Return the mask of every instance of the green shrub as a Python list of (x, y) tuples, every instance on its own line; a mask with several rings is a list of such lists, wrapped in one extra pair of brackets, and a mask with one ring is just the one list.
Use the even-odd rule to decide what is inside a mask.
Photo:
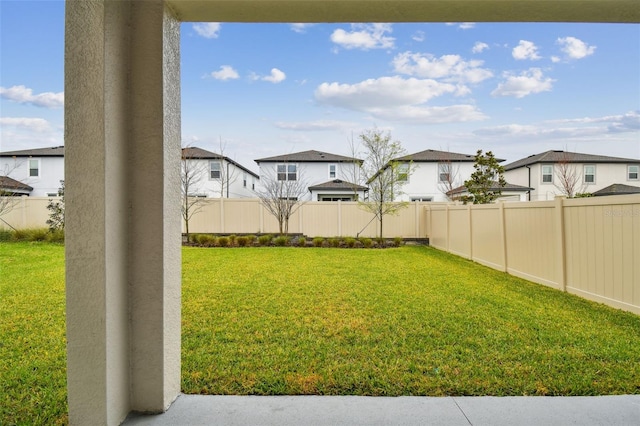
[(306, 241), (305, 237), (300, 237), (297, 242), (298, 246), (303, 247), (307, 246), (306, 245)]
[(205, 234), (199, 234), (197, 237), (197, 243), (202, 246), (207, 247), (213, 247), (215, 246), (217, 241), (216, 237), (211, 235)]
[(352, 237), (347, 237), (345, 238), (344, 239), (345, 245), (350, 248), (352, 248), (354, 247), (356, 243), (356, 239)]
[(371, 248), (373, 245), (373, 240), (370, 238), (361, 238), (360, 241), (364, 248)]
[(250, 246), (254, 244), (256, 240), (256, 236), (254, 235), (248, 235), (246, 236), (247, 240), (247, 245)]
[(248, 237), (244, 236), (240, 236), (236, 239), (238, 246), (243, 247), (247, 246), (248, 244)]
[(399, 247), (403, 242), (403, 238), (401, 237), (394, 237), (393, 241), (393, 245), (396, 247)]
[(46, 228), (32, 228), (28, 229), (18, 229), (13, 231), (11, 241), (26, 241), (30, 242), (39, 241), (46, 241), (49, 230)]
[(282, 247), (288, 245), (289, 241), (289, 237), (285, 236), (279, 236), (274, 239), (274, 244), (277, 246)]
[(233, 246), (236, 243), (237, 237), (236, 235), (231, 235), (228, 237), (229, 241), (229, 245)]
[(335, 248), (339, 247), (340, 243), (340, 239), (336, 238), (330, 238), (327, 240), (330, 247), (334, 247)]
[(322, 247), (322, 246), (324, 242), (324, 238), (320, 237), (316, 237), (312, 240), (314, 248), (315, 247)]
[(230, 242), (230, 238), (226, 237), (223, 236), (218, 238), (218, 245), (221, 247), (225, 247), (229, 246)]
[(262, 235), (258, 237), (258, 242), (260, 246), (265, 246), (270, 244), (273, 237), (270, 235)]
[(12, 232), (9, 230), (1, 229), (0, 232), (0, 242), (4, 242), (11, 241), (12, 239)]
[(56, 229), (58, 230), (51, 231), (47, 233), (46, 240), (47, 242), (58, 243), (64, 243), (64, 230), (62, 229)]
[(385, 239), (381, 237), (377, 237), (376, 239), (375, 237), (375, 242), (378, 247), (385, 247), (386, 243)]

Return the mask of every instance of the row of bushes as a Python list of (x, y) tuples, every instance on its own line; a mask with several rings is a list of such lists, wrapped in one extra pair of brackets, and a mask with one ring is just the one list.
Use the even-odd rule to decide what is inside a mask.
[(191, 234), (189, 240), (189, 245), (204, 247), (243, 247), (270, 246), (317, 247), (352, 248), (375, 248), (398, 247), (403, 243), (402, 237), (396, 237), (392, 239), (374, 238), (332, 237), (334, 238), (315, 237), (310, 239), (303, 236), (275, 236), (268, 234), (256, 236), (257, 235), (241, 235), (217, 236), (210, 234)]
[(0, 229), (0, 242), (18, 242), (22, 241), (31, 242), (45, 242), (64, 243), (64, 230), (62, 229), (51, 230), (47, 228), (32, 228), (30, 229), (15, 229), (10, 230), (4, 229)]

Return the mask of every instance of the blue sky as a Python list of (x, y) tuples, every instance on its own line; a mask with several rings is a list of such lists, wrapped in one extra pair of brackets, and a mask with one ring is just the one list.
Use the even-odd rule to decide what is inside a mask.
[[(349, 141), (366, 129), (374, 127), (389, 131), (410, 153), (432, 148), (472, 154), (478, 149), (490, 150), (508, 162), (553, 148), (640, 159), (640, 26), (635, 24), (517, 24), (478, 23), (420, 24), (181, 24), (182, 142), (218, 152), (222, 143), (226, 155), (257, 171), (253, 159), (311, 149), (349, 155)], [(63, 102), (64, 2), (58, 1), (0, 1), (0, 151), (63, 145)]]

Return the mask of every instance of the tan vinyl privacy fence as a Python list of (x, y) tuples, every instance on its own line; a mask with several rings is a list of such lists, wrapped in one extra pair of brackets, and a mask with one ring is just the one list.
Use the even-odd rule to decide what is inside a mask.
[(640, 314), (640, 195), (565, 200), (560, 198), (553, 201), (514, 203), (501, 203), (481, 206), (431, 205), (427, 207), (427, 232), (432, 246), (529, 280), (619, 308)]
[(0, 217), (0, 229), (14, 228), (17, 229), (38, 228), (47, 227), (46, 221), (49, 219), (49, 212), (46, 207), (49, 203), (50, 199), (58, 200), (58, 197), (49, 198), (43, 197), (10, 197), (9, 199), (11, 202), (9, 211)]

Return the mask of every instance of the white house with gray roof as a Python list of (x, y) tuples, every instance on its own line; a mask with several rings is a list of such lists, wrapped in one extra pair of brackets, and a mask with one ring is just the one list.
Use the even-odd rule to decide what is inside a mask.
[(552, 150), (533, 155), (505, 165), (505, 179), (511, 183), (532, 188), (529, 197), (532, 201), (553, 199), (557, 196), (566, 194), (563, 181), (570, 180), (575, 181), (573, 193), (594, 193), (615, 184), (620, 184), (635, 187), (640, 187), (640, 159), (623, 158), (561, 151), (562, 150)]
[(313, 150), (305, 151), (263, 158), (255, 160), (260, 169), (260, 177), (264, 180), (274, 179), (279, 181), (300, 180), (308, 187), (308, 192), (300, 199), (306, 201), (352, 201), (365, 198), (367, 187), (353, 183), (358, 177), (357, 173), (362, 160), (355, 158)]
[(6, 177), (1, 180), (4, 191), (17, 195), (25, 195), (37, 197), (49, 197), (56, 196), (62, 180), (64, 180), (64, 146), (56, 146), (56, 147), (0, 152), (0, 177)]
[(187, 147), (182, 149), (183, 160), (182, 169), (182, 175), (185, 176), (185, 166), (196, 178), (191, 181), (189, 191), (190, 196), (217, 198), (253, 198), (257, 197), (256, 190), (260, 176), (228, 157), (196, 147)]

